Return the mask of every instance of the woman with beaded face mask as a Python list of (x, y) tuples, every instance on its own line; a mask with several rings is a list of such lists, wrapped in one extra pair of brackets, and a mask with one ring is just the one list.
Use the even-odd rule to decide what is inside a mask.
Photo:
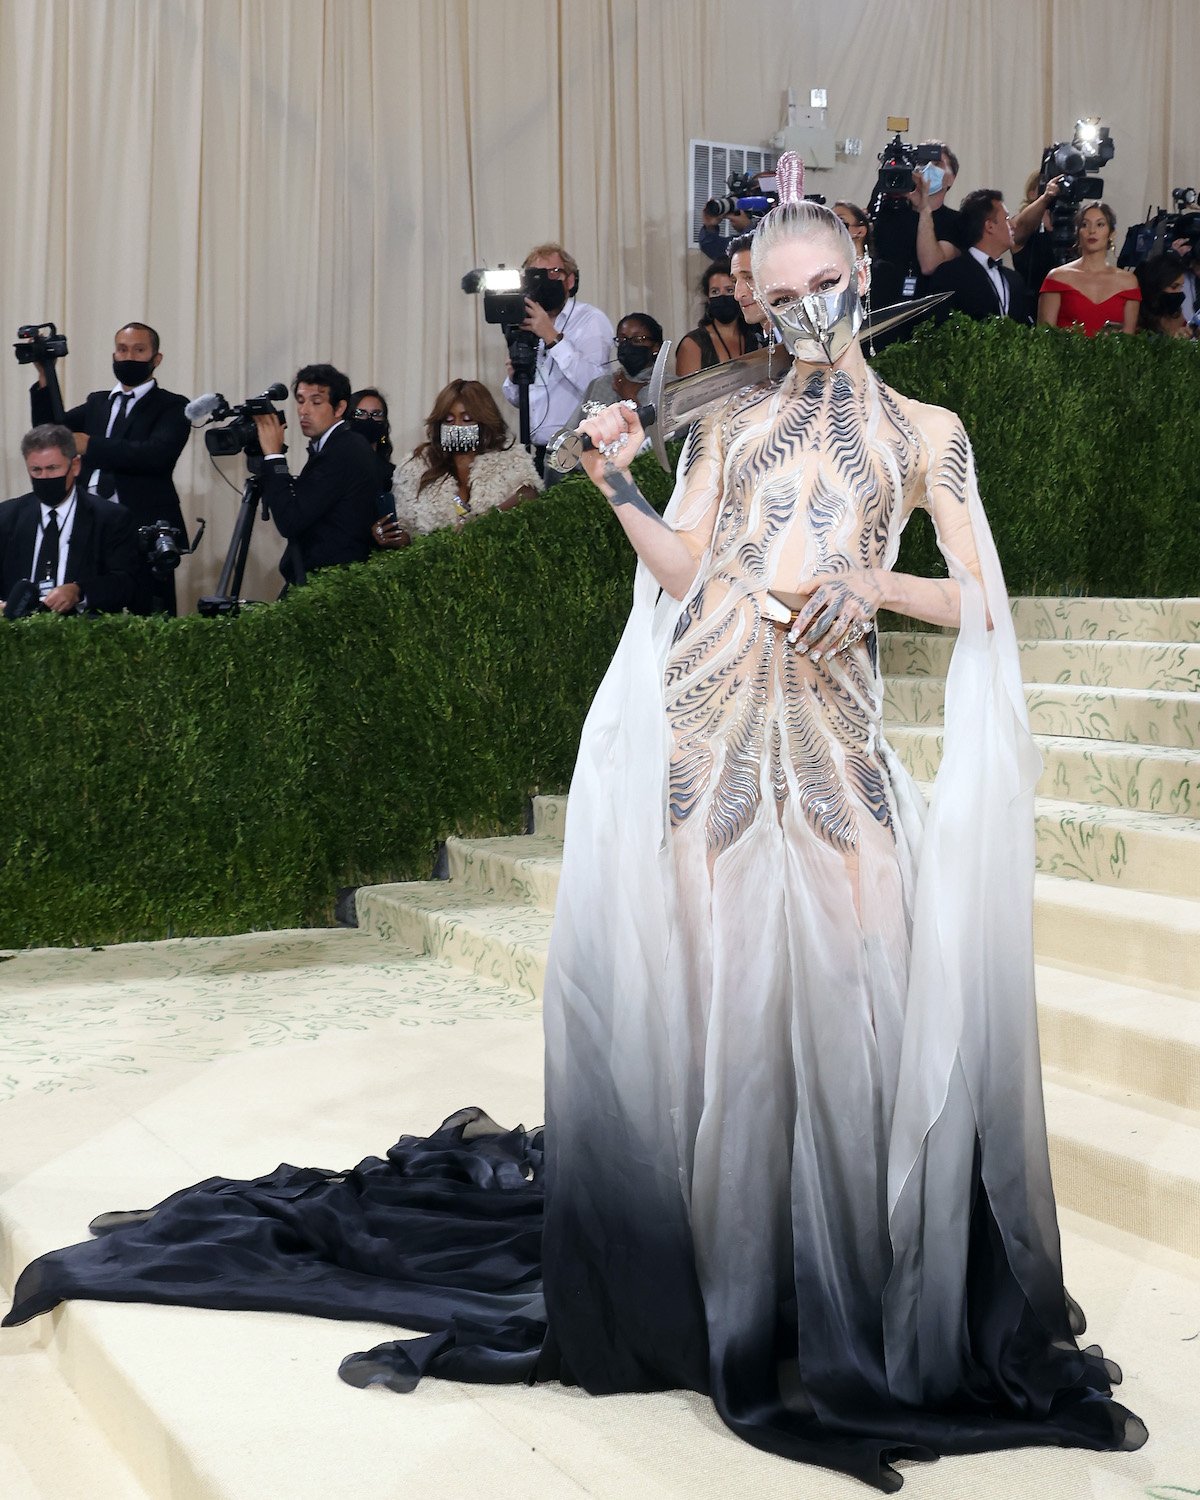
[(491, 509), (508, 509), (538, 493), (542, 486), (529, 454), (515, 442), (489, 390), (478, 381), (459, 379), (451, 381), (437, 396), (425, 424), (426, 439), (397, 470), (394, 485), (397, 527), (418, 536), (450, 526), (458, 527)]

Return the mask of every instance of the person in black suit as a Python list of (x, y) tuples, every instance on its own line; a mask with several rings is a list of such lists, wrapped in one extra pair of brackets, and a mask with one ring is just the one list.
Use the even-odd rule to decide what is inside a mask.
[(302, 367), (292, 385), (301, 431), (308, 440), (308, 458), (299, 476), (291, 476), (284, 456), (283, 425), (275, 414), (257, 415), (255, 420), (264, 457), (262, 475), (263, 500), (280, 532), (288, 541), (279, 569), (288, 584), (303, 584), (310, 574), (322, 568), (366, 560), (372, 553), (371, 527), (377, 515), (378, 467), (371, 446), (344, 422), (352, 392), (348, 377), (328, 363)]
[(934, 310), (934, 322), (940, 324), (956, 310), (978, 320), (1002, 315), (1029, 326), (1034, 322), (1035, 303), (1027, 285), (1016, 272), (1001, 264), (1001, 257), (1013, 248), (1013, 228), (1000, 191), (981, 188), (967, 195), (960, 208), (964, 245), (969, 246), (961, 256), (940, 266), (930, 279), (929, 292), (951, 291), (951, 299)]
[(78, 482), (82, 466), (72, 432), (63, 425), (43, 424), (26, 433), (21, 446), (32, 487), (31, 493), (0, 503), (0, 609), (7, 603), (22, 614), (41, 608), (61, 614), (119, 611), (133, 607), (139, 595), (143, 564), (133, 519), (126, 510), (90, 496)]
[[(81, 485), (94, 497), (118, 503), (131, 514), (135, 528), (164, 521), (178, 530), (182, 542), (187, 535), (172, 472), (192, 430), (184, 411), (188, 398), (159, 387), (153, 375), (162, 361), (159, 334), (145, 323), (133, 322), (116, 331), (112, 369), (117, 383), (109, 390), (93, 391), (83, 403), (65, 412), (64, 424), (74, 432), (82, 460)], [(148, 604), (152, 610), (176, 614), (175, 578), (153, 579), (147, 571)], [(31, 389), (31, 412), (33, 425), (51, 423), (53, 418), (45, 373), (39, 368), (39, 380)]]

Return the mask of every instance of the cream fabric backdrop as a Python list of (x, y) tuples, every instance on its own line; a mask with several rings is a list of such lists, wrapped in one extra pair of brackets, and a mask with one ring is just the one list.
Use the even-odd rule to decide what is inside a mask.
[[(218, 388), (235, 400), (319, 357), (388, 392), (399, 446), (414, 443), (433, 395), (451, 375), (477, 375), (498, 387), (504, 346), (458, 283), (470, 265), (519, 261), (532, 242), (560, 236), (582, 264), (583, 296), (612, 315), (646, 308), (676, 337), (694, 322), (693, 284), (704, 262), (686, 249), (689, 138), (761, 143), (780, 125), (784, 88), (827, 87), (834, 135), (863, 138), (863, 158), (810, 179), (810, 189), (867, 202), (887, 113), (911, 115), (916, 136), (944, 135), (963, 164), (952, 202), (975, 185), (999, 186), (1014, 200), (1047, 141), (1064, 137), (1079, 114), (1100, 114), (1112, 127), (1118, 153), (1105, 178), (1122, 226), (1199, 176), (1200, 106), (1190, 69), (1200, 50), (1200, 5), (1190, 0), (790, 0), (205, 0), (0, 0), (0, 194), (10, 223), (2, 272), (4, 329), (50, 317), (68, 331), (72, 353), (60, 371), (68, 403), (110, 382), (111, 332), (128, 317), (151, 321), (164, 337), (163, 384), (188, 394)], [(198, 436), (176, 470), (188, 516), (206, 515), (210, 534), (180, 580), (185, 599), (212, 587), (227, 544), (238, 496), (216, 477)], [(1, 359), (5, 493), (26, 488), (16, 444), (28, 421), (23, 370)], [(280, 539), (258, 526), (250, 591), (273, 593)]]

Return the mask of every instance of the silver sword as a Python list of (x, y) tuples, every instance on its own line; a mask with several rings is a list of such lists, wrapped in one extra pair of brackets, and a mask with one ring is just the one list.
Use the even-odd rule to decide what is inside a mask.
[[(644, 398), (637, 406), (638, 419), (649, 437), (654, 454), (665, 471), (672, 472), (665, 443), (707, 411), (713, 404), (751, 386), (778, 382), (792, 365), (784, 347), (774, 344), (686, 376), (667, 381), (666, 370), (672, 343), (666, 340), (658, 352)], [(883, 332), (918, 317), (947, 299), (951, 293), (939, 293), (871, 311), (858, 334), (860, 344)], [(569, 473), (578, 466), (583, 453), (592, 447), (589, 437), (570, 427), (557, 433), (547, 448), (546, 463), (560, 473)]]

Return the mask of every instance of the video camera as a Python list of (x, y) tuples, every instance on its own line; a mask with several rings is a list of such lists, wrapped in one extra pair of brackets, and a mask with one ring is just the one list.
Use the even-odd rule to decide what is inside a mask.
[(1118, 261), (1120, 268), (1133, 269), (1145, 261), (1170, 249), (1177, 240), (1188, 240), (1190, 259), (1200, 259), (1200, 210), (1196, 206), (1198, 197), (1196, 188), (1176, 188), (1172, 190), (1173, 212), (1160, 207), (1143, 222), (1128, 229)]
[(286, 400), (289, 391), (285, 384), (276, 381), (259, 395), (246, 399), (242, 404), (230, 405), (221, 393), (210, 393), (197, 397), (186, 406), (185, 414), (193, 425), (205, 421), (212, 423), (226, 422), (225, 426), (212, 428), (205, 433), (205, 446), (212, 456), (232, 456), (244, 454), (252, 471), (260, 464), (263, 456), (254, 421), (256, 415), (274, 414), (286, 426), (285, 415), (275, 407), (274, 402)]
[(705, 203), (703, 212), (710, 217), (721, 218), (734, 213), (743, 213), (762, 216), (778, 203), (777, 177), (773, 171), (756, 174), (733, 173), (727, 178), (728, 196), (710, 199)]
[(68, 355), (66, 334), (60, 334), (52, 321), (43, 324), (21, 326), (17, 331), (17, 340), (13, 346), (18, 364), (46, 364)]
[(914, 145), (904, 141), (901, 132), (897, 132), (878, 155), (880, 168), (872, 200), (905, 199), (916, 189), (914, 172), (924, 165), (940, 163), (945, 147), (939, 143), (926, 143)]
[(525, 447), (530, 448), (528, 391), (536, 376), (538, 336), (521, 325), (527, 320), (526, 298), (541, 303), (544, 291), (555, 282), (547, 269), (534, 267), (508, 268), (502, 264), (495, 269), (475, 268), (465, 274), (461, 281), (462, 290), (469, 294), (483, 294), (484, 322), (500, 326), (506, 340), (513, 379), (518, 388), (520, 419), (520, 440)]
[(1104, 191), (1104, 179), (1089, 174), (1098, 171), (1114, 157), (1115, 151), (1109, 128), (1093, 117), (1077, 120), (1071, 142), (1052, 143), (1045, 149), (1039, 173), (1039, 192), (1043, 194), (1051, 178), (1060, 177), (1060, 190), (1051, 210), (1051, 241), (1056, 263), (1061, 264), (1075, 255), (1077, 235), (1074, 221), (1078, 207), (1087, 199), (1101, 199)]

